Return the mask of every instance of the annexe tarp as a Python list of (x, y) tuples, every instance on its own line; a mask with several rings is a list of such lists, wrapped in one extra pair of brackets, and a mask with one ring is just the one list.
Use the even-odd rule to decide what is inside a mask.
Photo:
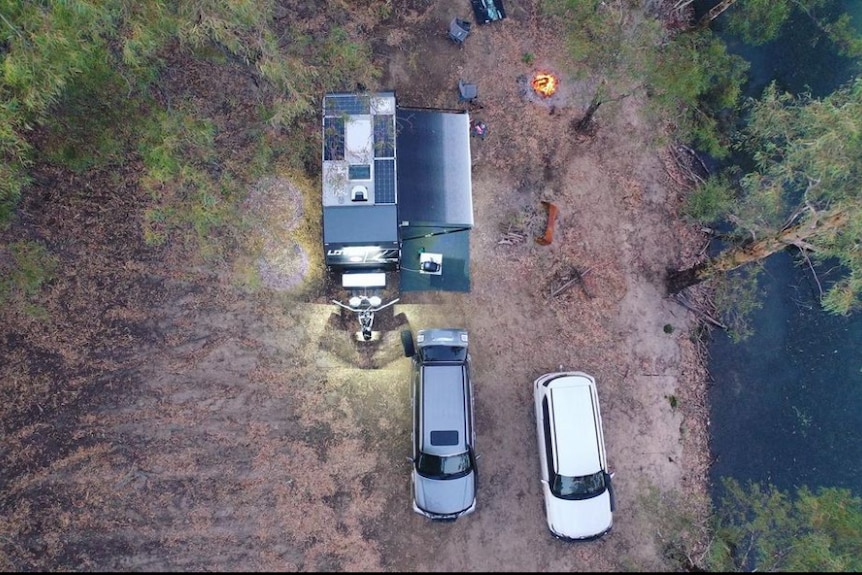
[[(399, 108), (396, 113), (397, 167), (397, 185), (399, 192), (398, 212), (401, 227), (420, 226), (446, 228), (471, 228), (473, 224), (472, 189), (469, 115), (465, 112)], [(402, 229), (402, 239), (406, 235)]]
[[(401, 242), (400, 291), (451, 291), (466, 292), (470, 290), (469, 260), (469, 235), (474, 223), (473, 213), (470, 138), (470, 120), (467, 112), (406, 108), (399, 108), (396, 113), (397, 163), (397, 185), (399, 192), (398, 213)], [(438, 275), (419, 273), (419, 257), (422, 252), (438, 253), (443, 255), (442, 273)]]

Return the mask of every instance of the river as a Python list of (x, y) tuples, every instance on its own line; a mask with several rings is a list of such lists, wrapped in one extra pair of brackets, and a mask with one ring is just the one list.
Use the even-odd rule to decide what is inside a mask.
[[(734, 343), (720, 329), (714, 332), (710, 345), (711, 450), (714, 461), (710, 471), (714, 499), (721, 493), (720, 478), (729, 476), (742, 482), (755, 481), (791, 491), (800, 486), (846, 488), (862, 496), (862, 312), (839, 318), (819, 309), (817, 282), (829, 280), (824, 267), (819, 268), (817, 281), (810, 269), (787, 253), (770, 256), (760, 280), (764, 306), (753, 314), (754, 335), (741, 343)], [(825, 38), (812, 47), (813, 26), (806, 19), (798, 18), (785, 27), (781, 37), (765, 46), (751, 47), (723, 34), (719, 20), (713, 24), (733, 52), (745, 57), (752, 66), (747, 94), (755, 96), (773, 79), (784, 90), (794, 93), (809, 91), (815, 96), (824, 96), (858, 73), (858, 62), (836, 55)], [(846, 0), (842, 6), (853, 16), (855, 25), (862, 30), (862, 0)]]

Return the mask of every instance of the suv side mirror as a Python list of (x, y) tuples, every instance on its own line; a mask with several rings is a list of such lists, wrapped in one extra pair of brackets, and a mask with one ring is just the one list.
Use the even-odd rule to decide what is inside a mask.
[(611, 480), (613, 473), (606, 476), (608, 477), (607, 484), (608, 490), (610, 498), (610, 507), (612, 512), (616, 511), (615, 493), (614, 489), (613, 484)]

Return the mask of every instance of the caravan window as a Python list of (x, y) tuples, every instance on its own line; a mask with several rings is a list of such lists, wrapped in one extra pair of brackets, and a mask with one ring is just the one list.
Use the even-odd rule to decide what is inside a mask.
[(371, 180), (371, 166), (366, 164), (367, 165), (349, 165), (349, 180)]

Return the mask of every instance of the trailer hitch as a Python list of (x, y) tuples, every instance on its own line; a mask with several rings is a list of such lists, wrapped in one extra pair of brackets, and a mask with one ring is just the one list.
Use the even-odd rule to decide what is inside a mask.
[(393, 305), (400, 300), (397, 298), (383, 305), (380, 297), (362, 295), (350, 297), (349, 305), (345, 305), (337, 300), (332, 300), (333, 303), (346, 310), (356, 313), (360, 324), (360, 333), (363, 340), (367, 342), (373, 340), (373, 330), (374, 313)]

